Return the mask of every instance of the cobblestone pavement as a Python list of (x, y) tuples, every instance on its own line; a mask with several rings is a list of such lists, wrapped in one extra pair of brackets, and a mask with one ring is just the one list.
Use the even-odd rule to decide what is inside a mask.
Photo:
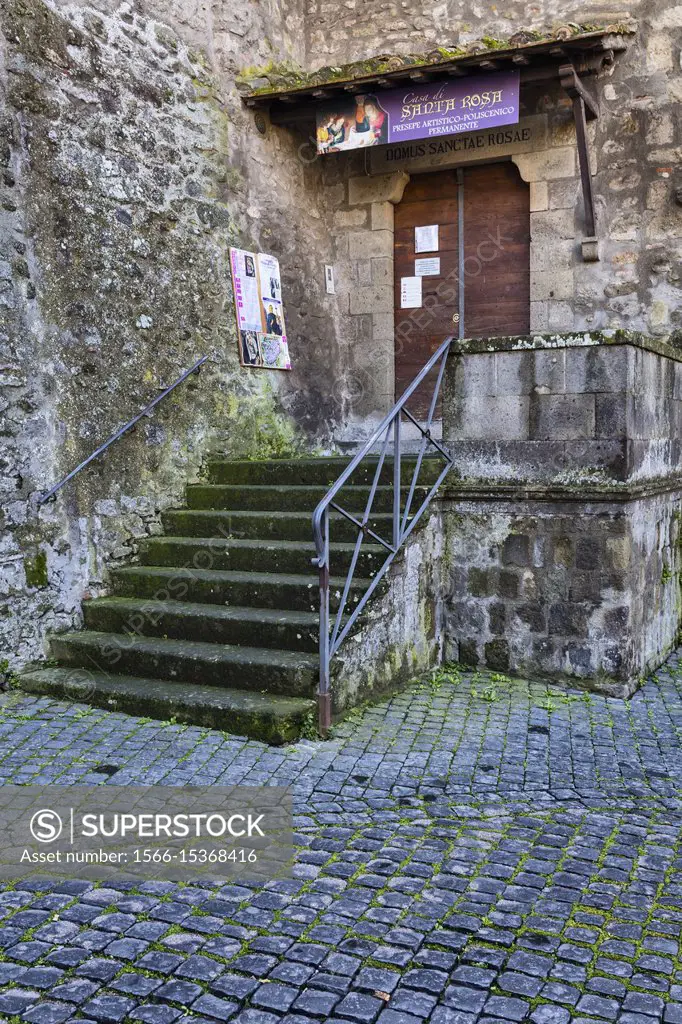
[(0, 893), (0, 1019), (48, 1024), (72, 1020), (101, 1022), (303, 1024), (326, 1020), (348, 1024), (463, 1024), (531, 1020), (536, 1024), (601, 1021), (629, 1024), (682, 1024), (682, 852), (682, 660), (678, 654), (628, 703), (487, 676), (444, 671), (379, 706), (356, 713), (327, 743), (305, 742), (282, 750), (218, 733), (11, 694), (0, 709), (0, 782), (80, 784), (290, 784), (294, 787), (298, 852), (294, 879), (253, 887), (232, 884), (217, 888), (166, 883), (21, 883)]

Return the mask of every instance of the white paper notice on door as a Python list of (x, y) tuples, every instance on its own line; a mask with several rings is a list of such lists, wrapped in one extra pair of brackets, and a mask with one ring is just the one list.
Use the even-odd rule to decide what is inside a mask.
[(432, 276), (436, 276), (440, 275), (440, 257), (430, 257), (430, 258), (415, 259), (415, 275), (419, 277)]
[(412, 308), (421, 308), (422, 304), (422, 278), (417, 276), (412, 277), (401, 277), (401, 308), (405, 309)]
[(437, 252), (439, 249), (439, 227), (437, 223), (433, 225), (421, 226), (415, 226), (415, 253), (430, 252)]

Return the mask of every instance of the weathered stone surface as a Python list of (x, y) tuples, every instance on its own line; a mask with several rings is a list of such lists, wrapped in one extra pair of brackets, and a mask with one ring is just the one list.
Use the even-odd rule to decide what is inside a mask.
[[(274, 19), (253, 6), (235, 16), (217, 8), (210, 18), (200, 5), (154, 2), (138, 7), (7, 0), (0, 15), (8, 74), (0, 85), (4, 109), (0, 132), (4, 175), (0, 246), (0, 410), (5, 438), (0, 463), (0, 647), (15, 665), (42, 653), (44, 632), (76, 623), (80, 594), (101, 592), (108, 566), (131, 556), (139, 539), (159, 530), (158, 510), (174, 502), (211, 447), (253, 455), (288, 450), (328, 435), (345, 396), (310, 373), (320, 341), (327, 373), (334, 378), (338, 361), (336, 298), (325, 296), (326, 317), (309, 316), (310, 296), (323, 293), (323, 263), (332, 261), (331, 227), (318, 211), (320, 168), (303, 169), (298, 136), (270, 131), (266, 139), (256, 134), (232, 83), (241, 61), (259, 62), (301, 48), (302, 11), (297, 3), (281, 3)], [(295, 265), (282, 258), (283, 290), (294, 369), (292, 375), (259, 373), (239, 367), (228, 260), (229, 245), (299, 253)], [(204, 354), (210, 357), (200, 377), (193, 379), (64, 491), (56, 504), (37, 511), (32, 497), (58, 480)]]
[(399, 202), (405, 187), (410, 178), (404, 171), (395, 171), (393, 172), (370, 177), (354, 177), (349, 180), (349, 200), (351, 205), (385, 202)]
[[(463, 354), (450, 363), (444, 407), (445, 439), (454, 452), (461, 479), (446, 483), (447, 500), (443, 512), (452, 583), (445, 619), (446, 640), (467, 663), (555, 678), (575, 677), (606, 694), (629, 695), (642, 675), (663, 658), (675, 642), (680, 621), (679, 446), (677, 439), (677, 353), (652, 341), (608, 335), (599, 339), (586, 334), (571, 340), (555, 336), (462, 343)], [(513, 441), (502, 396), (508, 402), (527, 403), (528, 434)], [(501, 582), (502, 571), (515, 577)]]
[[(49, 0), (8, 0), (2, 7), (3, 48), (9, 70), (1, 85), (7, 116), (0, 124), (3, 188), (0, 251), (0, 308), (8, 325), (0, 337), (0, 414), (3, 418), (0, 634), (14, 664), (42, 653), (45, 632), (75, 624), (82, 593), (102, 593), (109, 568), (134, 555), (140, 540), (160, 532), (160, 511), (173, 504), (212, 446), (254, 457), (363, 436), (394, 399), (392, 211), (411, 173), (428, 168), (419, 154), (382, 169), (390, 147), (316, 159), (310, 126), (257, 130), (239, 92), (248, 78), (270, 86), (278, 64), (283, 84), (295, 85), (304, 69), (382, 54), (387, 67), (411, 67), (416, 46), (434, 63), (448, 54), (512, 39), (519, 43), (575, 32), (585, 12), (554, 0), (535, 11), (515, 2), (503, 11), (476, 9), (460, 0), (434, 5), (387, 3), (368, 20), (352, 7), (284, 0), (274, 14), (258, 6), (141, 0), (136, 6)], [(475, 159), (478, 149), (512, 159), (531, 186), (532, 331), (582, 332), (630, 326), (674, 343), (682, 327), (680, 293), (679, 121), (674, 111), (681, 94), (675, 7), (664, 0), (646, 0), (629, 51), (591, 85), (599, 96), (602, 116), (589, 127), (600, 261), (585, 264), (584, 222), (571, 109), (557, 82), (524, 86), (520, 139), (473, 134), (433, 160)], [(567, 351), (518, 360), (495, 358), (460, 385), (454, 407), (463, 429), (458, 442), (464, 476), (482, 478), (652, 480), (680, 462), (681, 375), (655, 352), (634, 352), (625, 383), (610, 351), (607, 369)], [(282, 258), (284, 292), (294, 373), (259, 374), (238, 367), (226, 254), (231, 243), (271, 250)], [(30, 498), (58, 478), (204, 352), (211, 356), (204, 373), (67, 490), (57, 504), (37, 512)], [(337, 295), (324, 293), (323, 264), (334, 265)]]

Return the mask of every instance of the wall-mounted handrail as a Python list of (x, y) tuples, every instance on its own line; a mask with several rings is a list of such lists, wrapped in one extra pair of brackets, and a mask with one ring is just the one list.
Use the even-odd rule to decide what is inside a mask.
[[(320, 731), (324, 734), (331, 724), (330, 662), (424, 512), (454, 462), (449, 452), (433, 437), (431, 432), (448, 356), (455, 337), (449, 336), (444, 341), (321, 500), (313, 513), (312, 522), (316, 554), (313, 562), (320, 571), (320, 667), (318, 697)], [(330, 533), (330, 510), (335, 511), (357, 528), (358, 534), (333, 626), (330, 631), (330, 580), (329, 557)], [(382, 445), (364, 511), (360, 518), (343, 508), (335, 499), (358, 467), (378, 444)], [(386, 557), (361, 599), (345, 619), (345, 611), (362, 544), (367, 537), (386, 549)], [(392, 529), (390, 542), (368, 524), (391, 437), (393, 441), (392, 514)], [(418, 455), (403, 509), (402, 501), (401, 426), (404, 415), (422, 434)], [(428, 445), (433, 445), (446, 464), (416, 512), (412, 513), (412, 504), (422, 464)], [(438, 367), (426, 423), (420, 423), (406, 405), (427, 376)]]
[(203, 364), (207, 361), (208, 356), (203, 356), (189, 369), (182, 374), (175, 382), (165, 389), (136, 416), (112, 435), (94, 452), (48, 491), (38, 497), (37, 502), (38, 507), (55, 497), (59, 490), (99, 456), (105, 452), (113, 443), (129, 431), (142, 419), (149, 416), (153, 409), (166, 397), (170, 394), (191, 375), (198, 372)]

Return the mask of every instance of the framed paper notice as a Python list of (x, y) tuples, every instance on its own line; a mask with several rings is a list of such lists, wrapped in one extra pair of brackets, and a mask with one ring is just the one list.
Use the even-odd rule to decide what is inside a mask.
[(430, 252), (437, 252), (439, 249), (439, 227), (437, 223), (436, 225), (415, 226), (415, 253)]
[(246, 367), (291, 370), (283, 310), (279, 262), (273, 255), (262, 253), (255, 253), (231, 247), (230, 256), (239, 342), (240, 363)]
[(419, 277), (430, 276), (436, 276), (440, 275), (440, 257), (433, 257), (429, 258), (415, 259), (415, 275)]
[(405, 309), (410, 308), (421, 308), (422, 304), (422, 278), (416, 276), (412, 277), (401, 277), (401, 308)]

